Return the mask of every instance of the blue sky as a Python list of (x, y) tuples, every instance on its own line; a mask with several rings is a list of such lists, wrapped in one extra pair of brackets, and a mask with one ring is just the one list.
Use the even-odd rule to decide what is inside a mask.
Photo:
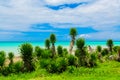
[(76, 27), (78, 32), (77, 38), (79, 37), (83, 37), (87, 40), (97, 41), (101, 41), (106, 40), (111, 38), (112, 39), (120, 42), (120, 0), (72, 0), (0, 0), (0, 41), (43, 41), (47, 38), (49, 38), (50, 33), (55, 33), (58, 41), (68, 41), (70, 40), (69, 31), (71, 27)]

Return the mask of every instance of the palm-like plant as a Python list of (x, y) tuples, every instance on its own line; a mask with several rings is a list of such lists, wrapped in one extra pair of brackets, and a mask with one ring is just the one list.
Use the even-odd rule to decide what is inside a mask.
[(110, 52), (112, 52), (113, 43), (112, 39), (108, 39), (110, 40), (107, 40), (107, 45), (109, 49)]
[(102, 51), (102, 47), (101, 46), (97, 46), (97, 51), (100, 53)]
[(101, 61), (102, 54), (101, 56), (102, 47), (101, 46), (97, 46), (97, 49), (96, 49), (98, 53), (98, 57)]
[(63, 51), (62, 46), (58, 46), (57, 48), (57, 52), (59, 56), (63, 56)]
[(72, 39), (70, 43), (70, 47), (69, 52), (71, 53), (75, 42), (75, 38), (77, 34), (76, 28), (72, 28), (70, 29), (70, 33), (71, 39)]
[(82, 38), (78, 38), (76, 41), (77, 50), (75, 55), (78, 57), (79, 61), (81, 66), (85, 66), (85, 65), (87, 61), (86, 59), (88, 58), (86, 58), (87, 56), (85, 49), (85, 40)]
[(48, 49), (50, 49), (50, 41), (51, 40), (47, 39), (45, 41), (45, 47)]
[(13, 64), (13, 61), (14, 55), (11, 51), (9, 54), (8, 52), (8, 57), (10, 61), (10, 64), (9, 65)]
[(80, 38), (76, 40), (76, 45), (79, 50), (83, 50), (83, 49), (85, 45), (85, 40), (82, 38)]
[(2, 68), (4, 66), (5, 60), (6, 59), (5, 56), (6, 56), (4, 51), (0, 51), (0, 67)]
[(27, 43), (24, 43), (26, 44), (22, 44), (20, 47), (20, 50), (24, 64), (24, 69), (27, 71), (33, 71), (34, 69), (34, 67), (32, 63), (33, 55), (33, 48), (31, 44)]
[(120, 45), (118, 48), (118, 60), (120, 63)]
[(54, 45), (56, 41), (56, 37), (55, 34), (51, 34), (50, 37), (50, 41), (52, 44), (52, 54), (53, 58), (56, 53), (55, 50), (55, 45)]

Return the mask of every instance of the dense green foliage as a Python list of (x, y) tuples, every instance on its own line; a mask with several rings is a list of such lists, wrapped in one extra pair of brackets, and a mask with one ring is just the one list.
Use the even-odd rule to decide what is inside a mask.
[(38, 46), (36, 46), (35, 49), (35, 56), (36, 54), (37, 58), (40, 58), (41, 54), (42, 56), (42, 52), (43, 50)]
[(57, 48), (57, 52), (59, 56), (63, 56), (63, 51), (62, 46), (58, 46)]
[(50, 41), (52, 44), (52, 57), (54, 57), (56, 53), (55, 50), (55, 46), (56, 38), (55, 34), (51, 34), (50, 37)]
[(83, 49), (85, 45), (85, 40), (82, 38), (78, 38), (76, 41), (76, 45), (79, 50), (83, 50)]
[(69, 52), (72, 53), (72, 50), (75, 42), (75, 38), (77, 34), (77, 32), (76, 28), (72, 28), (71, 27), (70, 32), (69, 36), (70, 34), (72, 41), (71, 39), (70, 46)]
[(33, 54), (33, 48), (31, 44), (27, 43), (24, 44), (23, 43), (20, 47), (20, 50), (21, 54), (24, 64), (24, 70), (27, 71), (33, 71), (34, 69), (33, 62), (32, 64)]
[(75, 39), (76, 34), (77, 36), (77, 32), (76, 28), (71, 28), (70, 31), (70, 35), (72, 39)]
[(113, 43), (112, 39), (108, 39), (110, 40), (107, 40), (107, 45), (108, 47), (110, 52), (112, 53), (112, 48), (114, 44)]
[(10, 61), (10, 64), (8, 65), (12, 65), (13, 63), (14, 53), (10, 52), (9, 54), (8, 52), (8, 57)]
[(56, 41), (56, 38), (55, 34), (51, 34), (50, 37), (50, 41), (53, 45)]
[(45, 41), (45, 47), (48, 49), (50, 49), (50, 41), (51, 40), (47, 39)]
[(100, 52), (102, 51), (102, 47), (101, 46), (97, 46), (97, 51)]
[(103, 57), (104, 56), (107, 55), (109, 52), (107, 48), (104, 48), (101, 53)]
[(0, 51), (0, 68), (2, 68), (4, 66), (5, 60), (6, 55), (4, 51)]

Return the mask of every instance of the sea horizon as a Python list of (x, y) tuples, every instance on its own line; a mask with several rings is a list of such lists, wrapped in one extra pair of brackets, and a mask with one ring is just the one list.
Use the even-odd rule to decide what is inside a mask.
[[(45, 44), (44, 41), (0, 41), (0, 51), (5, 51), (6, 53), (11, 52), (15, 53), (15, 55), (19, 55), (20, 51), (19, 50), (20, 45), (24, 43), (28, 43), (32, 44), (33, 47), (38, 46), (42, 48), (45, 48)], [(93, 49), (94, 48), (99, 45), (103, 47), (108, 47), (106, 45), (106, 41), (86, 41), (86, 46), (90, 45)], [(64, 48), (67, 48), (68, 50), (70, 43), (70, 41), (59, 41), (55, 43), (55, 45), (56, 47), (60, 45), (61, 46)], [(120, 45), (120, 41), (114, 41), (114, 46), (116, 46)], [(75, 44), (74, 47), (75, 48), (76, 48)]]

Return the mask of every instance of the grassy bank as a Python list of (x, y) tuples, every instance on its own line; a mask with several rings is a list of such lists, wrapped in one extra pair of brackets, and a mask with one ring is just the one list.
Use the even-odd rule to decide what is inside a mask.
[(115, 61), (109, 61), (102, 63), (98, 63), (98, 66), (93, 68), (87, 68), (83, 67), (77, 68), (74, 69), (73, 73), (69, 73), (71, 72), (68, 70), (67, 70), (64, 72), (60, 74), (54, 73), (56, 74), (51, 74), (46, 71), (47, 70), (41, 69), (40, 69), (30, 73), (20, 73), (16, 75), (14, 74), (12, 74), (6, 77), (2, 76), (0, 76), (0, 80), (118, 80), (120, 79), (119, 75), (120, 77), (120, 63)]

